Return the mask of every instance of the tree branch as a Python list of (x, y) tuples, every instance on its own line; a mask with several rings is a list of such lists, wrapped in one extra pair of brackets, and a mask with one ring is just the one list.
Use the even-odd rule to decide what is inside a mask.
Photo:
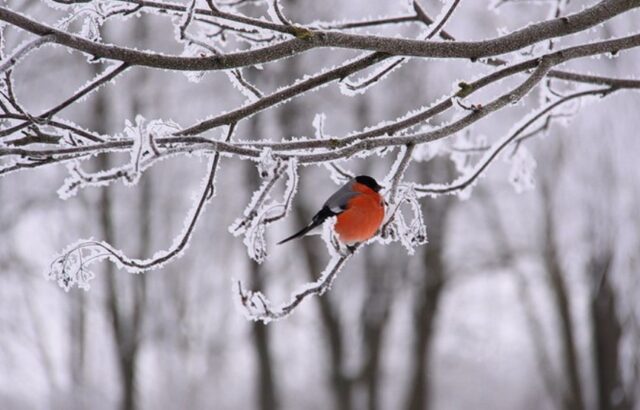
[(4, 73), (4, 72), (12, 67), (21, 59), (32, 51), (42, 46), (43, 45), (53, 41), (55, 37), (48, 35), (37, 38), (19, 48), (10, 56), (3, 60), (0, 64), (0, 74)]
[(523, 125), (518, 128), (510, 135), (499, 142), (489, 151), (485, 155), (475, 167), (473, 171), (454, 182), (444, 186), (440, 184), (426, 185), (415, 185), (414, 188), (417, 192), (424, 194), (445, 194), (452, 193), (463, 190), (474, 183), (477, 179), (508, 145), (517, 140), (518, 137), (532, 125), (548, 113), (557, 107), (570, 101), (584, 97), (596, 95), (607, 96), (617, 89), (611, 88), (599, 88), (575, 93), (562, 98), (550, 104), (530, 117)]
[[(636, 0), (604, 0), (596, 5), (569, 16), (538, 23), (495, 39), (472, 42), (441, 42), (423, 41), (315, 30), (309, 31), (302, 37), (254, 50), (232, 53), (218, 57), (184, 57), (170, 56), (98, 43), (53, 28), (30, 19), (5, 7), (0, 7), (0, 19), (8, 23), (41, 36), (53, 35), (53, 42), (87, 53), (96, 57), (117, 60), (131, 64), (174, 70), (190, 70), (201, 71), (226, 69), (258, 64), (276, 60), (318, 47), (332, 47), (383, 52), (391, 55), (419, 57), (444, 58), (465, 58), (473, 60), (513, 52), (541, 41), (576, 33), (592, 27), (629, 10), (640, 7)], [(293, 26), (294, 35), (300, 33)]]

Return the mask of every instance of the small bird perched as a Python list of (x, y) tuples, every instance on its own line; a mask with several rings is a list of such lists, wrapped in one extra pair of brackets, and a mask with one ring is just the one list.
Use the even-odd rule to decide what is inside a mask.
[(304, 235), (322, 224), (328, 217), (337, 216), (334, 228), (339, 240), (347, 246), (351, 246), (357, 243), (365, 241), (373, 237), (383, 222), (385, 210), (383, 197), (378, 193), (382, 188), (373, 177), (361, 175), (352, 179), (330, 196), (321, 209), (307, 226), (293, 235), (279, 242), (281, 244)]

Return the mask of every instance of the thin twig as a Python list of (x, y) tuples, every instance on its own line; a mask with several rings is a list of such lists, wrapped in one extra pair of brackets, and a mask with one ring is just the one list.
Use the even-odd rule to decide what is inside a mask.
[(286, 168), (286, 164), (282, 164), (276, 169), (271, 178), (265, 181), (259, 189), (256, 199), (244, 213), (245, 217), (241, 220), (235, 223), (229, 230), (236, 236), (245, 232), (245, 228), (249, 226), (253, 220), (257, 217), (257, 211), (262, 205), (267, 198), (271, 190), (275, 187), (276, 183), (282, 176)]
[(196, 0), (191, 0), (188, 7), (183, 16), (183, 19), (179, 26), (179, 31), (180, 39), (187, 40), (186, 32), (193, 18), (195, 10)]
[[(332, 266), (327, 267), (324, 274), (311, 286), (307, 286), (293, 295), (290, 301), (276, 308), (272, 308), (270, 303), (261, 292), (248, 291), (244, 289), (241, 282), (237, 282), (238, 288), (238, 295), (242, 304), (245, 308), (251, 319), (267, 323), (271, 321), (280, 319), (291, 313), (303, 300), (312, 295), (316, 295), (321, 296), (330, 288), (338, 273), (353, 253), (349, 253), (340, 257), (334, 261)], [(260, 307), (257, 309), (254, 298), (260, 303)]]
[(389, 17), (380, 19), (359, 21), (342, 23), (338, 24), (324, 24), (320, 23), (319, 26), (324, 29), (352, 29), (377, 26), (382, 25), (405, 23), (409, 23), (413, 22), (420, 21), (415, 15), (408, 15), (410, 16)]
[(171, 249), (160, 254), (160, 255), (148, 260), (129, 258), (108, 244), (94, 241), (86, 241), (76, 246), (52, 263), (52, 265), (59, 263), (65, 264), (66, 259), (70, 257), (74, 252), (80, 252), (84, 249), (97, 248), (101, 249), (104, 253), (99, 255), (98, 258), (107, 257), (130, 269), (133, 269), (139, 272), (146, 271), (162, 265), (181, 255), (182, 252), (186, 247), (190, 239), (198, 219), (210, 197), (211, 189), (217, 170), (220, 156), (219, 153), (215, 153), (211, 162), (210, 169), (204, 188), (196, 207), (194, 213), (189, 222), (185, 231), (182, 235), (179, 242)]
[(400, 161), (396, 169), (394, 174), (391, 179), (391, 185), (388, 198), (390, 203), (395, 203), (395, 199), (397, 194), (398, 187), (411, 161), (415, 145), (411, 143), (406, 145), (404, 152), (401, 153)]
[(19, 48), (10, 56), (3, 60), (0, 64), (0, 74), (4, 72), (12, 67), (25, 56), (32, 51), (54, 40), (54, 36), (50, 35), (45, 35), (37, 38)]
[(56, 114), (84, 97), (90, 93), (96, 90), (116, 77), (131, 66), (127, 63), (121, 63), (112, 70), (98, 76), (96, 79), (79, 90), (66, 100), (36, 117), (32, 117), (30, 120), (4, 130), (0, 131), (0, 138), (10, 135), (36, 122), (40, 124), (49, 122), (50, 118)]
[(515, 140), (529, 127), (558, 106), (575, 99), (593, 95), (598, 95), (607, 96), (616, 89), (607, 88), (605, 89), (599, 88), (572, 94), (554, 102), (533, 115), (521, 126), (510, 135), (498, 143), (494, 147), (476, 166), (474, 171), (458, 180), (446, 186), (436, 185), (415, 185), (416, 192), (427, 194), (445, 194), (460, 191), (471, 185), (497, 157), (502, 150)]
[[(366, 80), (358, 84), (345, 83), (345, 84), (350, 90), (354, 91), (364, 89), (382, 79), (395, 68), (406, 61), (406, 56), (393, 61), (377, 73)], [(450, 18), (457, 7), (460, 0), (454, 0), (443, 17), (433, 29), (425, 36), (424, 41), (432, 39), (435, 35), (439, 34), (446, 23)]]
[(283, 24), (287, 26), (292, 26), (292, 24), (284, 15), (280, 7), (279, 1), (277, 0), (272, 0), (272, 6), (279, 21)]
[[(104, 253), (97, 256), (99, 258), (106, 256), (128, 268), (138, 271), (145, 271), (164, 264), (179, 256), (186, 247), (191, 237), (196, 224), (207, 202), (209, 202), (214, 194), (214, 183), (220, 158), (220, 152), (216, 152), (210, 162), (210, 169), (202, 193), (185, 231), (182, 235), (179, 242), (171, 249), (160, 254), (149, 260), (144, 260), (126, 257), (125, 255), (108, 244), (94, 241), (86, 241), (74, 247), (68, 252), (52, 263), (52, 266), (61, 263), (64, 267), (67, 259), (75, 252), (81, 252), (86, 248), (100, 248)], [(228, 141), (232, 135), (234, 127), (230, 127), (225, 140)]]
[(237, 81), (240, 86), (244, 88), (250, 93), (258, 100), (264, 97), (263, 93), (259, 89), (244, 78), (240, 69), (232, 69), (232, 74)]

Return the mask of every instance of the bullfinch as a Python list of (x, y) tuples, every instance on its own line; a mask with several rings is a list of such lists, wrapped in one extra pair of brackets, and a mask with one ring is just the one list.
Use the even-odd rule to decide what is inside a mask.
[(319, 212), (317, 212), (310, 223), (300, 231), (278, 243), (281, 244), (302, 236), (319, 226), (329, 217), (337, 216), (334, 228), (338, 238), (341, 242), (348, 246), (365, 241), (373, 237), (383, 222), (385, 211), (383, 197), (378, 193), (382, 188), (373, 177), (361, 175), (352, 179), (330, 196)]

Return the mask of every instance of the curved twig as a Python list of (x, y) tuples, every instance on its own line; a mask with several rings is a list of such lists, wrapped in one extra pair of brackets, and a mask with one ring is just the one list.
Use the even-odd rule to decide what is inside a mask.
[(516, 140), (529, 127), (545, 115), (557, 107), (569, 101), (587, 96), (596, 95), (606, 96), (617, 90), (614, 88), (599, 88), (575, 93), (564, 97), (550, 104), (532, 116), (521, 126), (508, 136), (495, 145), (479, 162), (471, 173), (450, 184), (444, 186), (440, 184), (426, 185), (415, 185), (414, 188), (417, 192), (424, 194), (443, 194), (452, 193), (463, 190), (474, 183), (477, 179), (507, 146)]

